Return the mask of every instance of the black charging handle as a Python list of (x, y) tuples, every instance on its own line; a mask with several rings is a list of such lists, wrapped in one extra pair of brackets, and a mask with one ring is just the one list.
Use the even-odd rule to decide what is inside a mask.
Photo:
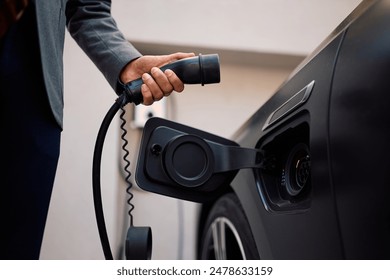
[[(199, 54), (198, 56), (179, 60), (159, 68), (163, 71), (170, 69), (177, 75), (184, 84), (199, 84), (203, 85), (207, 84), (220, 83), (220, 75), (219, 58), (218, 54), (213, 54), (203, 55)], [(142, 103), (143, 99), (141, 89), (143, 82), (141, 77), (126, 84), (122, 85), (122, 91), (126, 93), (128, 99), (133, 103), (137, 105)]]

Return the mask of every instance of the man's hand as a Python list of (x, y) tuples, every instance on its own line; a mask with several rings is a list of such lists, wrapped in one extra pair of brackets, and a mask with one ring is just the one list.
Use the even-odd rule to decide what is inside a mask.
[(127, 83), (138, 78), (142, 77), (143, 83), (141, 89), (143, 97), (143, 105), (150, 105), (166, 96), (170, 95), (172, 91), (181, 92), (185, 89), (183, 83), (172, 70), (167, 70), (163, 72), (158, 68), (177, 60), (194, 56), (194, 53), (175, 53), (170, 55), (150, 56), (142, 56), (126, 65), (121, 73), (120, 78), (123, 83)]

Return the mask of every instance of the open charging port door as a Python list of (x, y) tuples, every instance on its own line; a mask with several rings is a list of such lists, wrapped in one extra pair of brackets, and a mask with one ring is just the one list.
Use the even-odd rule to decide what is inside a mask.
[(146, 124), (144, 129), (136, 171), (136, 180), (139, 186), (144, 190), (176, 198), (198, 202), (205, 202), (216, 198), (223, 192), (225, 187), (233, 180), (239, 169), (246, 168), (260, 168), (262, 164), (262, 155), (260, 151), (255, 149), (243, 148), (233, 141), (187, 126), (160, 118), (150, 118)]

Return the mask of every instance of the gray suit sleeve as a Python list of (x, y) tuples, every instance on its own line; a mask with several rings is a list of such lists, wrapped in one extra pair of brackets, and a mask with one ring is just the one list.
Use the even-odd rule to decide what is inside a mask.
[(142, 55), (126, 40), (123, 35), (118, 29), (116, 23), (111, 15), (111, 1), (99, 0), (68, 0), (66, 8), (67, 28), (74, 39), (100, 70), (113, 88), (115, 90), (120, 72), (127, 63)]

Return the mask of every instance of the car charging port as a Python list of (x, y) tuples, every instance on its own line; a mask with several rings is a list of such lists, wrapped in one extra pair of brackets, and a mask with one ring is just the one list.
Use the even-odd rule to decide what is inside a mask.
[(299, 143), (291, 149), (287, 158), (285, 167), (282, 172), (281, 185), (284, 186), (288, 194), (293, 197), (298, 196), (305, 188), (309, 184), (310, 176), (310, 169), (311, 165), (309, 151), (308, 146), (304, 143)]
[(306, 117), (304, 116), (289, 124), (268, 134), (261, 138), (257, 146), (262, 151), (265, 156), (264, 168), (255, 171), (258, 189), (268, 211), (275, 212), (292, 212), (305, 210), (310, 207), (311, 177), (311, 160), (309, 140), (309, 125)]

